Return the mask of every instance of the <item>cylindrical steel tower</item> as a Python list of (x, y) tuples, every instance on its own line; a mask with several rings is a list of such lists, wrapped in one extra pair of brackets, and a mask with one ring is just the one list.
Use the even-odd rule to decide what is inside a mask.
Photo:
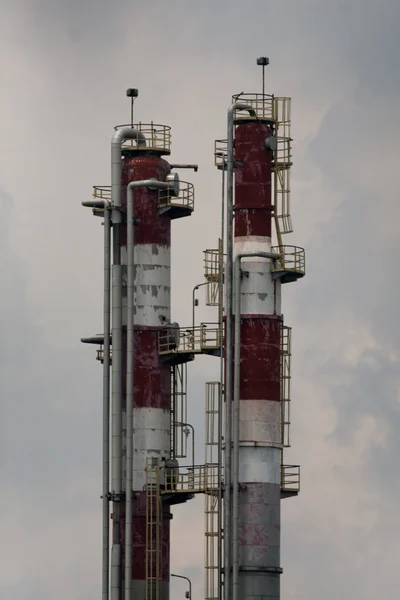
[[(257, 596), (279, 598), (280, 548), (280, 503), (281, 415), (280, 398), (281, 282), (270, 273), (270, 261), (264, 258), (242, 258), (240, 333), (241, 341), (240, 382), (239, 465), (239, 529), (238, 533), (239, 599)], [(250, 121), (238, 125), (235, 134), (235, 156), (234, 257), (247, 253), (271, 252), (271, 231), (273, 207), (271, 192), (272, 161), (273, 153), (265, 144), (273, 133), (267, 123)]]
[[(135, 239), (134, 251), (135, 261), (135, 284), (134, 335), (135, 339), (133, 424), (134, 432), (133, 464), (132, 551), (132, 596), (146, 598), (146, 560), (157, 560), (156, 551), (149, 558), (146, 551), (146, 468), (148, 459), (152, 457), (156, 460), (169, 458), (170, 446), (170, 424), (171, 382), (170, 366), (161, 360), (158, 351), (158, 335), (161, 328), (170, 322), (170, 242), (171, 220), (168, 212), (159, 215), (158, 203), (159, 191), (147, 188), (137, 188), (134, 197)], [(164, 182), (170, 171), (169, 163), (159, 156), (142, 149), (134, 152), (124, 150), (121, 179), (121, 209), (126, 215), (126, 189), (130, 182), (154, 178)], [(169, 531), (171, 515), (168, 504), (162, 504), (161, 541), (162, 571), (161, 598), (168, 598), (169, 572)], [(126, 348), (127, 307), (126, 280), (127, 250), (126, 223), (122, 223), (120, 240), (122, 273), (122, 304), (123, 340), (122, 347)], [(124, 549), (124, 505), (121, 509), (121, 548)], [(122, 405), (125, 412), (126, 382), (124, 375), (122, 387)], [(123, 365), (122, 374), (126, 375), (126, 352), (123, 352)], [(123, 470), (123, 489), (125, 489), (125, 474)], [(151, 571), (156, 574), (156, 564)], [(125, 448), (123, 433), (123, 457)]]
[[(290, 445), (290, 329), (284, 325), (281, 310), (281, 286), (305, 275), (304, 249), (282, 245), (282, 234), (292, 232), (289, 207), (291, 154), (290, 99), (260, 94), (235, 95), (228, 110), (228, 139), (216, 141), (216, 164), (223, 173), (222, 235), (217, 249), (205, 252), (205, 275), (207, 287), (207, 306), (218, 306), (218, 322), (195, 324), (196, 301), (193, 290), (193, 322), (187, 329), (171, 322), (171, 220), (190, 215), (194, 206), (193, 184), (179, 181), (172, 168), (197, 168), (197, 164), (171, 165), (163, 157), (170, 153), (170, 128), (152, 123), (116, 127), (111, 142), (111, 187), (95, 187), (94, 200), (82, 203), (104, 219), (104, 333), (81, 341), (100, 345), (97, 358), (103, 363), (103, 519), (102, 600), (169, 600), (171, 506), (183, 503), (200, 493), (206, 494), (206, 600), (248, 600), (280, 600), (280, 499), (298, 495), (300, 466), (283, 464), (283, 448)], [(203, 465), (194, 464), (194, 427), (187, 422), (186, 364), (202, 353), (221, 357), (221, 382), (206, 382), (206, 459)], [(188, 458), (187, 435), (192, 432), (191, 464), (179, 466), (177, 459)], [(109, 536), (110, 502), (113, 532)], [(131, 89), (127, 94), (134, 99), (138, 91)], [(269, 59), (261, 58), (259, 64), (265, 66)], [(222, 299), (226, 292), (225, 313)]]

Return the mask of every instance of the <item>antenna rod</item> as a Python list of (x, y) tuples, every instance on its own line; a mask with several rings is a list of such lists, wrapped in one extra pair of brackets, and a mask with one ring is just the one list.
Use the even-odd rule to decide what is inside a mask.
[(265, 68), (269, 63), (269, 58), (267, 57), (259, 57), (257, 60), (257, 65), (262, 66), (262, 93), (264, 99), (265, 91)]
[(134, 88), (130, 88), (126, 90), (126, 95), (131, 98), (131, 128), (133, 128), (133, 115), (134, 99), (138, 97), (138, 89)]

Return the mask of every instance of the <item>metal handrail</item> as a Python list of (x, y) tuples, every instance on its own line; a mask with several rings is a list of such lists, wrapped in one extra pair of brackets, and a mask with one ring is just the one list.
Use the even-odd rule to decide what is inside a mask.
[(154, 151), (162, 152), (166, 154), (170, 154), (171, 144), (171, 127), (169, 126), (153, 123), (144, 123), (140, 122), (137, 124), (124, 124), (115, 126), (114, 129), (116, 130), (128, 127), (132, 127), (144, 135), (146, 145), (138, 145), (138, 139), (129, 139), (124, 141), (121, 145), (122, 149), (129, 149), (133, 150)]
[(159, 333), (159, 354), (200, 353), (209, 350), (220, 349), (220, 329), (218, 323), (202, 323), (198, 326), (180, 327), (178, 336), (176, 329), (172, 328), (163, 329)]
[(285, 465), (281, 464), (281, 490), (287, 492), (300, 492), (300, 465)]
[[(167, 189), (158, 191), (158, 208), (175, 207), (182, 207), (192, 211), (194, 210), (194, 184), (180, 180), (180, 194), (176, 197), (171, 194), (171, 190)], [(93, 197), (102, 200), (111, 201), (111, 186), (93, 186)]]
[[(254, 109), (257, 119), (267, 119), (273, 121), (277, 121), (277, 115), (275, 98), (271, 95), (259, 93), (243, 93), (232, 96), (232, 103), (242, 103), (250, 106)], [(254, 117), (246, 113), (240, 112), (240, 120), (254, 120)]]
[(161, 494), (176, 493), (199, 493), (216, 492), (218, 489), (218, 463), (211, 464), (197, 465), (190, 467), (177, 467), (175, 471), (171, 469), (170, 473), (160, 468), (160, 490)]
[(174, 196), (171, 189), (159, 190), (158, 201), (158, 208), (175, 207), (183, 207), (189, 209), (190, 211), (194, 211), (194, 186), (192, 183), (184, 181), (180, 181), (180, 190), (178, 196)]
[(303, 275), (305, 274), (305, 252), (304, 248), (295, 246), (284, 245), (284, 246), (271, 247), (271, 252), (275, 252), (280, 254), (280, 259), (271, 264), (271, 272), (283, 272), (281, 271), (291, 272)]

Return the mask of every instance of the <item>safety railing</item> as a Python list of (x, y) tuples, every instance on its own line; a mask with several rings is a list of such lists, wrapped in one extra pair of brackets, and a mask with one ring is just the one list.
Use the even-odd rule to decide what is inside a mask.
[(300, 490), (300, 465), (287, 465), (281, 464), (281, 491), (288, 493), (298, 493)]
[(220, 265), (221, 261), (219, 249), (208, 249), (204, 251), (204, 276), (207, 281), (219, 281), (220, 275)]
[(203, 493), (210, 493), (218, 491), (218, 476), (219, 472), (218, 463), (213, 464), (208, 464), (191, 467), (185, 467), (169, 470), (160, 469), (160, 488), (161, 494), (180, 493), (190, 494)]
[(305, 253), (304, 248), (286, 245), (284, 246), (271, 247), (271, 252), (280, 254), (280, 258), (272, 263), (271, 264), (271, 272), (291, 272), (299, 276), (303, 276), (305, 273)]
[(194, 209), (194, 184), (180, 180), (180, 190), (178, 196), (174, 196), (171, 189), (159, 190), (158, 201), (158, 205), (159, 209), (174, 208), (185, 209), (191, 213)]
[(220, 140), (215, 140), (214, 145), (214, 156), (215, 166), (221, 170), (224, 166), (226, 170), (227, 152), (227, 139), (218, 139)]
[[(250, 105), (254, 109), (257, 119), (262, 119), (276, 121), (277, 119), (275, 98), (271, 95), (259, 93), (243, 93), (232, 96), (232, 102)], [(241, 120), (254, 120), (254, 117), (244, 111), (236, 111), (234, 118), (237, 118)]]
[(93, 186), (93, 197), (99, 199), (107, 201), (111, 201), (111, 186)]
[(292, 165), (292, 149), (291, 145), (292, 139), (288, 137), (277, 136), (277, 146), (274, 152), (273, 163), (273, 168), (279, 171), (289, 169)]
[(220, 330), (218, 323), (203, 323), (198, 326), (185, 328), (167, 328), (159, 332), (159, 347), (159, 355), (187, 353), (207, 353), (207, 351), (217, 350), (221, 347)]
[[(164, 125), (156, 124), (152, 122), (150, 124), (138, 122), (138, 124), (134, 124), (133, 127), (140, 132), (144, 136), (146, 145), (139, 143), (139, 138), (125, 140), (122, 144), (122, 149), (134, 151), (141, 150), (151, 151), (164, 154), (169, 154), (171, 147), (171, 127)], [(114, 128), (116, 130), (132, 126), (131, 124), (119, 125)]]
[[(159, 190), (158, 195), (158, 205), (159, 209), (166, 209), (171, 208), (182, 209), (187, 213), (191, 213), (194, 209), (194, 184), (180, 180), (180, 191), (178, 196), (173, 196), (170, 189), (163, 190)], [(111, 200), (111, 186), (93, 186), (93, 198), (104, 200), (110, 202)]]

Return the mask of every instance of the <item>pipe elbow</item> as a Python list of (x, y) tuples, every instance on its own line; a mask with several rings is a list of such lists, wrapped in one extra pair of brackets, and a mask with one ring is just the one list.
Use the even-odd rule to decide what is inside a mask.
[(114, 133), (112, 137), (111, 143), (112, 147), (116, 147), (120, 148), (121, 144), (128, 139), (133, 139), (137, 141), (137, 146), (146, 146), (146, 140), (145, 136), (142, 132), (135, 128), (125, 127), (121, 129), (117, 129)]

